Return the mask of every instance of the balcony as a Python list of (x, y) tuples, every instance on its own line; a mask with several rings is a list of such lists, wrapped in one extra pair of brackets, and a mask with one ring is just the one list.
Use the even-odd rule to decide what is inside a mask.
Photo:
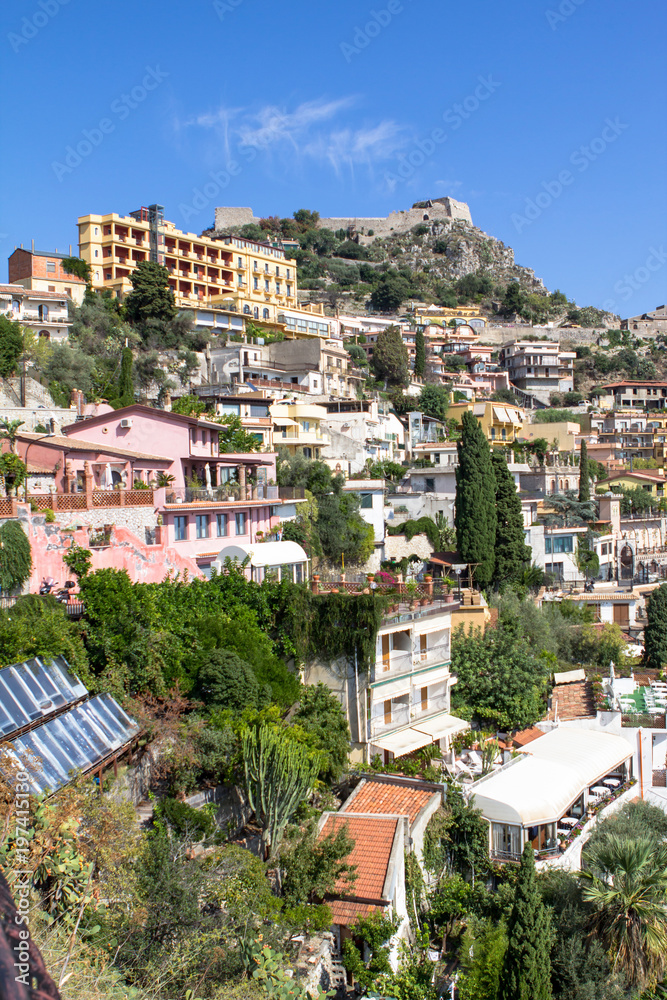
[(188, 487), (168, 488), (166, 494), (165, 505), (198, 504), (217, 505), (234, 502), (238, 503), (261, 502), (276, 502), (280, 499), (278, 487), (265, 485), (253, 486), (247, 485), (245, 489), (246, 496), (242, 496), (241, 486), (237, 483), (226, 483), (220, 486), (193, 488)]
[[(49, 509), (58, 512), (98, 509), (108, 507), (116, 507), (137, 506), (152, 507), (154, 502), (154, 493), (152, 489), (114, 490), (94, 490), (89, 493), (82, 492), (78, 493), (28, 494), (27, 501), (37, 507), (38, 513)], [(0, 516), (15, 516), (16, 505), (23, 499), (9, 498), (0, 498)]]

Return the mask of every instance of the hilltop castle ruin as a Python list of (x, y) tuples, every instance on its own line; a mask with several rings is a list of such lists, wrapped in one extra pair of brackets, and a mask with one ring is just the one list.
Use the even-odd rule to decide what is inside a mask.
[[(320, 226), (335, 231), (343, 229), (353, 235), (372, 239), (406, 232), (422, 222), (457, 220), (473, 225), (469, 205), (449, 197), (420, 201), (407, 210), (393, 211), (386, 217), (333, 217), (320, 219)], [(215, 230), (219, 232), (235, 227), (253, 223), (258, 224), (260, 219), (254, 215), (250, 207), (223, 207), (215, 208)]]

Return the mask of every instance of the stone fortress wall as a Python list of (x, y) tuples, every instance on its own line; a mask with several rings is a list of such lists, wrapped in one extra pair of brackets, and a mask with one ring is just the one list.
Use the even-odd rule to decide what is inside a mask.
[[(471, 213), (467, 204), (448, 197), (426, 200), (425, 207), (391, 212), (387, 217), (342, 217), (320, 218), (320, 227), (334, 230), (345, 229), (367, 238), (372, 230), (372, 237), (385, 237), (395, 233), (405, 233), (422, 222), (437, 221), (460, 220), (472, 225)], [(260, 220), (249, 207), (235, 207), (221, 206), (215, 208), (215, 231), (223, 231), (232, 227), (254, 223), (258, 224)]]

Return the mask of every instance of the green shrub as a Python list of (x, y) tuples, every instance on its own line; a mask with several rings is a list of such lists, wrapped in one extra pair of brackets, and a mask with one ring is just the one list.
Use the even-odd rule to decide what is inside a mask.
[(159, 802), (155, 809), (155, 814), (158, 819), (164, 818), (179, 836), (188, 835), (191, 839), (202, 840), (212, 835), (216, 829), (215, 821), (209, 812), (198, 810), (185, 803), (173, 798), (165, 798)]

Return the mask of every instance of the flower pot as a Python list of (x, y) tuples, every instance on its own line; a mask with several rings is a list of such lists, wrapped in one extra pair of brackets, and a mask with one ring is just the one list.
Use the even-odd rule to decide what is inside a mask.
[(419, 603), (420, 603), (420, 606), (424, 607), (430, 604), (430, 602), (429, 598), (422, 598)]
[(447, 593), (445, 596), (445, 603), (446, 603), (450, 604), (454, 602), (454, 597), (451, 593)]

